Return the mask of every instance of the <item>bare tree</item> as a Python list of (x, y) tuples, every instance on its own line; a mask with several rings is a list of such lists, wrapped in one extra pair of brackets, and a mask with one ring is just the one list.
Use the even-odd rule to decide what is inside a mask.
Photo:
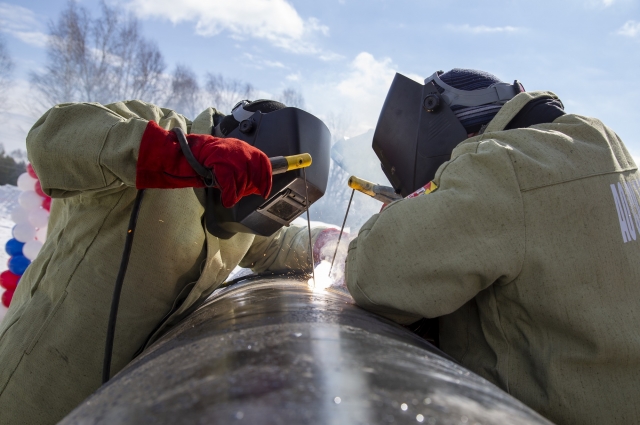
[(287, 106), (292, 107), (296, 107), (304, 110), (305, 102), (303, 96), (300, 92), (292, 88), (286, 88), (279, 97), (278, 100)]
[(6, 105), (8, 94), (11, 82), (11, 77), (14, 66), (14, 64), (9, 54), (4, 38), (0, 37), (0, 109), (5, 109), (3, 105)]
[(171, 82), (171, 91), (165, 102), (166, 107), (173, 109), (177, 112), (183, 114), (192, 119), (201, 111), (202, 96), (201, 89), (198, 83), (196, 75), (192, 69), (185, 65), (177, 65), (172, 75)]
[(85, 8), (70, 0), (66, 8), (61, 14), (57, 22), (50, 23), (49, 36), (47, 48), (47, 64), (43, 72), (33, 72), (30, 79), (33, 87), (42, 94), (45, 106), (68, 101), (94, 101), (104, 103), (127, 99), (140, 99), (153, 102), (160, 99), (164, 83), (162, 73), (165, 67), (163, 58), (157, 46), (140, 35), (140, 26), (138, 20), (130, 15), (125, 15), (115, 7), (109, 7), (105, 2), (100, 1), (102, 15), (94, 19)]
[(252, 101), (256, 95), (256, 91), (250, 83), (246, 83), (236, 80), (225, 79), (222, 75), (208, 73), (206, 77), (205, 91), (210, 104), (224, 114), (230, 113), (232, 108), (238, 101), (247, 99)]

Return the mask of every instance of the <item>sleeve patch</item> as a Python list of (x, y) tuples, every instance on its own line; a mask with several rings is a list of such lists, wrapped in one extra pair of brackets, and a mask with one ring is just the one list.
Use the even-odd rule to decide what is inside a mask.
[(404, 198), (407, 199), (414, 198), (422, 195), (426, 195), (435, 191), (439, 187), (432, 181), (429, 182), (429, 183), (407, 196)]

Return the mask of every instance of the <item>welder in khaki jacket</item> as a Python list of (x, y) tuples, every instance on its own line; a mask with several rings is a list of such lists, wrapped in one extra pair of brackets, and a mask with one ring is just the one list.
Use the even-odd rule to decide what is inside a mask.
[(525, 92), (520, 83), (506, 84), (486, 72), (458, 69), (428, 77), (424, 86), (397, 75), (387, 97), (374, 137), (374, 147), (393, 186), (406, 196), (418, 189), (416, 195), (393, 203), (362, 226), (357, 238), (350, 245), (347, 260), (347, 286), (359, 305), (405, 324), (424, 318), (439, 318), (440, 347), (463, 365), (492, 382), (558, 424), (599, 424), (640, 423), (640, 173), (620, 138), (599, 120), (565, 113), (562, 104), (552, 92)]
[[(174, 132), (168, 130), (179, 126), (185, 133), (195, 158), (214, 172), (227, 208), (248, 194), (268, 195), (271, 188), (271, 166), (265, 154), (242, 141), (211, 136), (212, 132), (227, 134), (239, 124), (229, 115), (213, 128), (221, 114), (210, 108), (192, 122), (172, 111), (136, 100), (103, 106), (95, 103), (62, 104), (51, 109), (34, 125), (27, 138), (28, 155), (46, 193), (53, 198), (48, 237), (42, 251), (23, 276), (0, 329), (0, 424), (55, 424), (100, 386), (110, 305), (123, 250), (129, 220), (137, 189), (147, 189), (141, 208), (118, 313), (111, 373), (120, 371), (143, 348), (201, 304), (238, 264), (258, 271), (308, 269), (308, 229), (291, 226), (265, 238), (239, 232), (227, 240), (211, 236), (203, 226), (204, 184), (182, 154)], [(245, 110), (267, 113), (285, 106), (276, 102), (257, 101), (245, 106)], [(313, 239), (322, 229), (313, 229)]]

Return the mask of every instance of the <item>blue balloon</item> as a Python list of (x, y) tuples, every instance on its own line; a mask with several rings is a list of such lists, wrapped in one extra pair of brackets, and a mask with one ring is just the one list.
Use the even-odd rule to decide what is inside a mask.
[(24, 243), (19, 241), (14, 238), (12, 239), (11, 239), (6, 243), (5, 248), (6, 252), (11, 256), (23, 255), (22, 248), (23, 250)]
[(18, 255), (10, 258), (8, 265), (11, 272), (17, 275), (22, 275), (25, 271), (31, 262), (31, 261), (22, 255)]

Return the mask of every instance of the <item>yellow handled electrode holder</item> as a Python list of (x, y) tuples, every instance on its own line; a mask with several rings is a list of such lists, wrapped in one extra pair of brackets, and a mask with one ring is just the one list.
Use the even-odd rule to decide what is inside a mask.
[(387, 204), (402, 198), (399, 194), (396, 193), (392, 187), (382, 186), (355, 176), (350, 176), (348, 182), (348, 186), (353, 189), (363, 193), (379, 201)]
[(281, 156), (273, 157), (269, 158), (272, 168), (272, 174), (280, 174), (289, 171), (297, 169), (308, 168), (312, 163), (312, 159), (311, 155), (307, 153), (295, 155), (289, 156)]
[(359, 178), (355, 176), (350, 176), (348, 182), (348, 186), (353, 189), (373, 197), (377, 194), (373, 190), (375, 183)]

